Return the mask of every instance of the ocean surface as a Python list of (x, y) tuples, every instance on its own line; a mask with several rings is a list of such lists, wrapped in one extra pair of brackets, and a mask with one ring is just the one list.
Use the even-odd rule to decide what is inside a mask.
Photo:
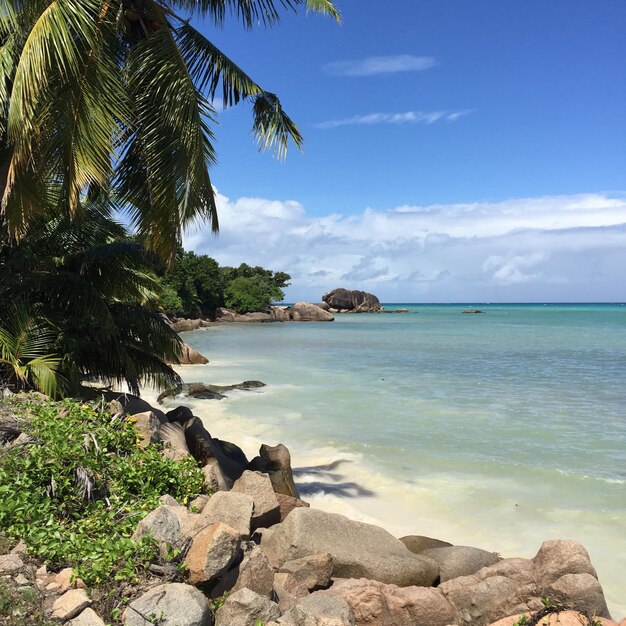
[[(268, 385), (260, 390), (229, 392), (226, 401), (174, 401), (191, 404), (213, 435), (232, 440), (253, 456), (261, 443), (288, 445), (302, 495), (316, 506), (382, 525), (398, 536), (416, 533), (499, 552), (504, 556), (532, 557), (546, 538), (574, 538), (589, 550), (614, 617), (626, 617), (626, 305), (504, 305), (469, 303), (448, 305), (385, 305), (409, 308), (410, 313), (338, 315), (334, 323), (221, 324), (183, 335), (184, 339), (210, 359), (209, 365), (179, 367), (184, 379), (224, 385), (256, 378)], [(484, 314), (461, 314), (468, 307), (479, 308)]]

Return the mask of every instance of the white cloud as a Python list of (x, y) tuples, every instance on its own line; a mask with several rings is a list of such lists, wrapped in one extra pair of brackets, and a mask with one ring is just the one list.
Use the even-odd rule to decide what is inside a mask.
[(402, 206), (386, 211), (367, 209), (357, 215), (310, 216), (299, 202), (253, 198), (230, 199), (218, 193), (221, 232), (216, 239), (207, 229), (186, 237), (186, 247), (215, 257), (221, 264), (236, 265), (245, 262), (291, 273), (293, 283), (287, 294), (288, 299), (318, 299), (323, 292), (338, 286), (371, 290), (385, 301), (481, 301), (626, 300), (626, 198), (597, 194), (512, 199), (498, 202)]
[(412, 71), (423, 71), (434, 67), (437, 63), (433, 57), (425, 56), (404, 55), (386, 56), (379, 56), (369, 57), (359, 60), (347, 60), (331, 62), (323, 66), (323, 70), (325, 73), (337, 76), (367, 76)]
[(318, 123), (316, 127), (322, 129), (331, 129), (343, 126), (355, 125), (366, 126), (370, 126), (382, 124), (398, 125), (405, 124), (420, 124), (429, 125), (439, 121), (454, 122), (472, 111), (467, 110), (459, 111), (412, 111), (397, 113), (373, 113), (353, 116), (348, 118), (334, 120), (330, 120)]

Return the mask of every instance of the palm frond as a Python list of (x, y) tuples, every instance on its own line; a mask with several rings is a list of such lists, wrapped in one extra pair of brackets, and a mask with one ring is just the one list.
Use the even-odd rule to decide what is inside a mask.
[(22, 301), (16, 301), (5, 312), (0, 324), (0, 372), (19, 389), (35, 388), (50, 396), (55, 396), (63, 382), (59, 372), (61, 359), (53, 352), (57, 334), (48, 322)]
[(260, 149), (267, 150), (273, 150), (275, 156), (280, 159), (284, 158), (290, 137), (298, 148), (302, 149), (303, 139), (296, 124), (286, 115), (277, 97), (269, 92), (264, 92), (254, 98), (254, 116), (253, 131)]
[(126, 146), (120, 162), (117, 181), (122, 198), (128, 203), (128, 211), (132, 224), (146, 240), (149, 248), (171, 263), (180, 244), (183, 230), (197, 220), (208, 219), (215, 231), (218, 226), (215, 199), (207, 167), (216, 160), (208, 121), (212, 119), (213, 109), (193, 83), (170, 30), (164, 28), (155, 32), (133, 48), (130, 54), (128, 68), (128, 85), (135, 103), (135, 133)]

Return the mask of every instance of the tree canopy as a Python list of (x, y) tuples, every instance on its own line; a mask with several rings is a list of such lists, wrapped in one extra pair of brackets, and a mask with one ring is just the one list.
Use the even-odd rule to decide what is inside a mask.
[(303, 138), (276, 95), (260, 86), (190, 23), (190, 17), (209, 20), (219, 26), (230, 16), (248, 29), (279, 23), (281, 11), (303, 7), (340, 19), (332, 0), (33, 0), (2, 0), (0, 7), (0, 181), (2, 228), (13, 240), (22, 238), (35, 220), (53, 209), (75, 218), (83, 212), (86, 199), (104, 198), (124, 214), (134, 229), (144, 237), (148, 247), (172, 264), (184, 227), (200, 220), (208, 220), (214, 230), (218, 230), (218, 217), (208, 168), (216, 159), (211, 128), (215, 118), (213, 99), (219, 96), (228, 107), (246, 99), (252, 103), (253, 132), (260, 148), (283, 157), (290, 139), (299, 147)]

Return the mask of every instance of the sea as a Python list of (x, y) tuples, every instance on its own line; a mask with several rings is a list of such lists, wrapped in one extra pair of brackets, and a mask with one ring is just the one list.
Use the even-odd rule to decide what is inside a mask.
[[(228, 384), (257, 379), (267, 384), (256, 390), (228, 392), (224, 401), (177, 399), (165, 407), (186, 403), (202, 418), (212, 435), (238, 443), (252, 457), (261, 443), (283, 443), (290, 449), (296, 482), (304, 499), (314, 506), (382, 526), (395, 535), (424, 535), (500, 553), (504, 557), (533, 557), (545, 539), (577, 539), (588, 549), (614, 618), (626, 618), (626, 304), (385, 304), (386, 309), (407, 308), (405, 313), (338, 314), (334, 323), (215, 324), (208, 328), (184, 334), (182, 338), (211, 360), (207, 365), (179, 367), (184, 381)], [(477, 314), (463, 314), (469, 308), (482, 310)]]

